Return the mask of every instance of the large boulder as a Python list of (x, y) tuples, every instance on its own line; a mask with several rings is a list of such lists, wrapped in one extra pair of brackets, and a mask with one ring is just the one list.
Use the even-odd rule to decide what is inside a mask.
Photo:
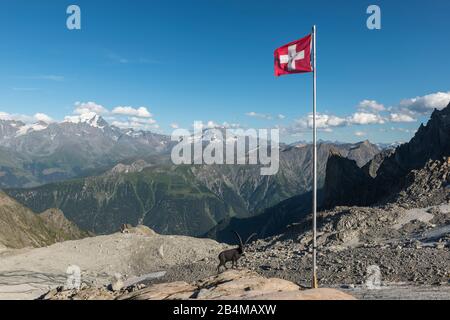
[(275, 278), (266, 278), (253, 271), (245, 270), (229, 270), (222, 273), (196, 282), (192, 284), (181, 281), (151, 285), (144, 288), (137, 286), (129, 287), (118, 292), (109, 291), (105, 288), (88, 287), (77, 291), (64, 291), (55, 289), (46, 294), (43, 299), (51, 300), (82, 299), (89, 300), (96, 299), (139, 300), (178, 300), (182, 299), (205, 300), (354, 300), (355, 298), (338, 290), (326, 288), (309, 290), (302, 290), (299, 286), (292, 282), (286, 280)]

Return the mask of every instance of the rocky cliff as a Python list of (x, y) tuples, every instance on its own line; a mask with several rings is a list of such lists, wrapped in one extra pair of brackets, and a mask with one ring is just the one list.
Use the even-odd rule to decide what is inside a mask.
[(450, 103), (445, 109), (434, 111), (426, 126), (421, 125), (417, 132), (410, 142), (401, 145), (393, 152), (383, 152), (361, 169), (344, 158), (331, 154), (327, 166), (325, 182), (325, 197), (324, 208), (330, 208), (337, 205), (370, 205), (388, 201), (406, 187), (410, 181), (406, 178), (412, 170), (422, 169), (429, 160), (441, 160), (445, 157), (450, 155)]

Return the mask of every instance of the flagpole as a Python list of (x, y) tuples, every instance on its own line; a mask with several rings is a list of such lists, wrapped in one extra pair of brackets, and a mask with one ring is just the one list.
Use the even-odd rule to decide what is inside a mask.
[(317, 229), (316, 231), (317, 225), (316, 221), (317, 219), (317, 140), (316, 117), (316, 25), (313, 25), (312, 31), (313, 35), (313, 263), (312, 288), (318, 288), (317, 269), (317, 259), (316, 261), (317, 253), (316, 251), (317, 247)]

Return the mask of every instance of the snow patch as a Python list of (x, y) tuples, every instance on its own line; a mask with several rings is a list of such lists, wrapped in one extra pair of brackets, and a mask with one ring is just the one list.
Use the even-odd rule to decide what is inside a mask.
[(29, 124), (22, 126), (18, 129), (16, 133), (16, 137), (20, 136), (25, 135), (31, 132), (40, 131), (47, 129), (48, 125), (44, 124), (41, 122), (42, 123)]
[(73, 116), (66, 116), (63, 122), (68, 123), (72, 123), (76, 124), (85, 123), (90, 125), (90, 126), (102, 129), (104, 128), (104, 125), (100, 125), (101, 119), (101, 117), (97, 114), (93, 112), (90, 112), (79, 115)]

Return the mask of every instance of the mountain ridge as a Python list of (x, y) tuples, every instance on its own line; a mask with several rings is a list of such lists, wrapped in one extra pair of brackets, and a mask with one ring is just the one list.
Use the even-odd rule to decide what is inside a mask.
[(52, 182), (78, 177), (87, 172), (103, 167), (112, 166), (128, 158), (168, 153), (171, 147), (170, 137), (147, 131), (128, 129), (122, 129), (110, 125), (100, 116), (92, 114), (92, 117), (79, 118), (78, 121), (68, 120), (58, 123), (49, 123), (44, 126), (40, 125), (39, 130), (22, 122), (10, 120), (0, 120), (0, 145), (10, 157), (0, 156), (0, 187), (30, 187)]
[[(260, 166), (240, 165), (185, 165), (177, 166), (169, 164), (143, 161), (117, 166), (101, 175), (53, 183), (34, 188), (22, 189), (5, 189), (8, 194), (20, 202), (36, 211), (42, 211), (51, 207), (60, 208), (68, 218), (82, 228), (98, 234), (116, 232), (122, 223), (138, 224), (142, 223), (163, 234), (180, 234), (200, 236), (214, 227), (220, 222), (232, 217), (243, 218), (257, 215), (267, 208), (291, 197), (310, 191), (312, 178), (312, 145), (299, 148), (283, 148), (280, 152), (280, 170), (276, 176), (260, 176)], [(354, 144), (349, 144), (336, 146), (328, 144), (319, 144), (319, 185), (323, 185), (326, 159), (329, 149), (333, 147), (363, 163), (367, 162), (379, 149), (363, 143), (356, 148)]]
[(9, 248), (40, 247), (50, 245), (57, 242), (68, 240), (80, 239), (88, 236), (88, 233), (81, 231), (72, 223), (68, 221), (60, 210), (54, 209), (50, 209), (38, 214), (36, 214), (13, 199), (0, 190), (0, 245)]
[[(445, 157), (450, 155), (450, 103), (446, 108), (439, 110), (434, 110), (426, 125), (421, 124), (413, 138), (407, 143), (400, 145), (392, 152), (384, 153), (380, 157), (376, 157), (362, 169), (351, 163), (345, 158), (334, 155), (330, 155), (326, 170), (325, 193), (325, 208), (331, 208), (338, 205), (371, 205), (386, 201), (405, 187), (407, 183), (407, 176), (411, 171), (423, 168), (429, 160), (441, 160)], [(347, 168), (347, 173), (352, 177), (336, 177), (343, 168)]]

